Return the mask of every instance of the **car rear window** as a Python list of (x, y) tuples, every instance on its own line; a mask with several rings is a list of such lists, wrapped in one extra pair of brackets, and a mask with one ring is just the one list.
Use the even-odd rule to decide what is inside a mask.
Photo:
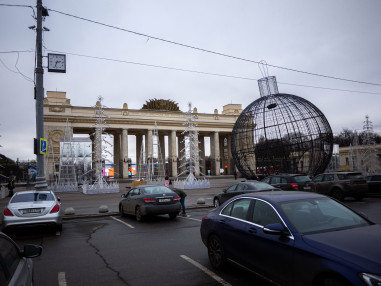
[(162, 186), (153, 186), (151, 187), (146, 187), (144, 188), (144, 192), (147, 194), (165, 194), (172, 193), (174, 192), (170, 189), (166, 187)]
[(312, 180), (307, 176), (294, 176), (294, 178), (297, 183), (309, 182)]
[(249, 189), (258, 190), (273, 189), (274, 187), (266, 183), (261, 182), (258, 182), (254, 183), (247, 183), (250, 184), (251, 188)]
[(55, 199), (53, 195), (49, 193), (27, 193), (23, 194), (19, 194), (13, 197), (11, 201), (9, 202), (13, 203), (26, 202), (45, 201), (54, 201)]
[(350, 174), (345, 174), (342, 176), (341, 177), (341, 178), (338, 175), (339, 179), (363, 179), (364, 179), (363, 175), (360, 173), (348, 173)]

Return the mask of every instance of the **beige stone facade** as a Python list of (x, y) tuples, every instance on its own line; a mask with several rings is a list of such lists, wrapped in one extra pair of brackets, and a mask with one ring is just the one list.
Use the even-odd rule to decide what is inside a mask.
[[(129, 109), (128, 104), (124, 103), (121, 108), (105, 108), (105, 113), (108, 117), (106, 121), (108, 126), (107, 133), (114, 136), (114, 162), (115, 174), (119, 174), (119, 178), (128, 178), (128, 158), (131, 153), (136, 154), (136, 162), (139, 162), (140, 149), (144, 135), (148, 154), (152, 147), (152, 137), (154, 126), (156, 122), (164, 158), (168, 158), (170, 176), (177, 176), (179, 171), (177, 165), (179, 156), (178, 151), (182, 149), (178, 145), (181, 140), (186, 116), (185, 112), (177, 111), (134, 109)], [(204, 137), (210, 137), (210, 153), (212, 174), (219, 175), (222, 167), (226, 174), (233, 174), (234, 166), (230, 148), (230, 138), (233, 127), (242, 109), (240, 104), (230, 104), (224, 106), (221, 115), (216, 108), (212, 114), (198, 113), (196, 107), (193, 112), (195, 116), (199, 135), (199, 145), (202, 169), (205, 174), (205, 150)], [(65, 92), (48, 92), (44, 102), (44, 134), (46, 139), (51, 142), (55, 160), (58, 164), (60, 149), (60, 141), (64, 136), (67, 120), (71, 134), (93, 134), (95, 121), (95, 107), (89, 107), (72, 106)], [(132, 150), (128, 145), (128, 135), (136, 136), (136, 150)], [(168, 136), (168, 154), (165, 154), (164, 142), (164, 136)], [(50, 169), (45, 169), (45, 176), (49, 176)]]

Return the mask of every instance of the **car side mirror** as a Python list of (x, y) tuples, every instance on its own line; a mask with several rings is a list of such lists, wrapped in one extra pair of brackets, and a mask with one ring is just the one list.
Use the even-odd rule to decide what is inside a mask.
[(264, 226), (263, 229), (264, 233), (268, 234), (277, 235), (288, 235), (289, 233), (281, 223), (275, 223), (273, 224), (269, 224)]
[(23, 252), (23, 256), (27, 258), (34, 258), (40, 256), (42, 252), (42, 247), (37, 245), (25, 245), (24, 248)]
[(57, 197), (57, 201), (60, 202), (61, 201), (60, 197)]
[(227, 192), (227, 189), (223, 189), (222, 192), (225, 193)]
[(124, 194), (122, 194), (121, 197), (124, 198), (127, 196)]

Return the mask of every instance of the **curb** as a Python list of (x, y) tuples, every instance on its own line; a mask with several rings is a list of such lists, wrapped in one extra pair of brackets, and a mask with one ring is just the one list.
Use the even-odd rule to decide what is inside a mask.
[[(94, 218), (98, 218), (112, 216), (119, 215), (119, 212), (106, 212), (108, 213), (91, 214), (73, 215), (63, 215), (62, 220), (72, 220), (79, 219)], [(187, 207), (188, 211), (190, 209), (197, 209), (212, 208), (215, 206), (211, 205), (203, 205), (201, 206), (193, 206)]]

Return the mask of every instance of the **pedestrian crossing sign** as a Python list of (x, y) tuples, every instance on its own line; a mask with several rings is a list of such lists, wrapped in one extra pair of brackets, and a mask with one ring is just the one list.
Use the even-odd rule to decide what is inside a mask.
[(43, 138), (40, 138), (40, 148), (39, 153), (45, 155), (47, 154), (47, 140)]

